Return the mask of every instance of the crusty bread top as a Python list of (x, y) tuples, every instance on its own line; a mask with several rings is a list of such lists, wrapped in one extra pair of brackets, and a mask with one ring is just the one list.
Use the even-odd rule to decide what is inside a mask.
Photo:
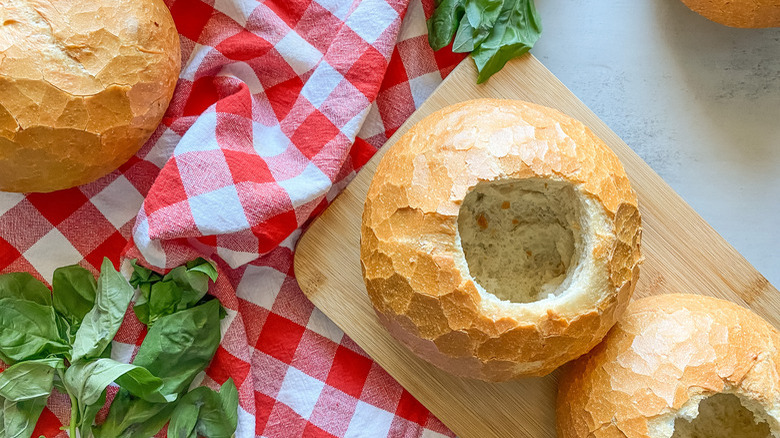
[[(416, 124), (387, 152), (379, 164), (366, 199), (361, 236), (361, 258), (367, 289), (380, 318), (395, 336), (427, 360), (453, 373), (485, 380), (505, 380), (523, 375), (544, 374), (595, 346), (627, 305), (637, 279), (641, 230), (636, 198), (624, 169), (615, 154), (583, 124), (552, 109), (521, 101), (481, 99), (456, 104), (438, 111)], [(457, 242), (457, 220), (462, 200), (480, 181), (537, 178), (571, 182), (582, 196), (594, 201), (609, 219), (611, 231), (590, 237), (594, 258), (609, 266), (602, 273), (604, 287), (582, 300), (559, 299), (554, 306), (548, 302), (492, 304), (495, 300), (484, 299), (474, 281), (462, 267), (462, 253)]]
[(742, 28), (757, 28), (780, 27), (780, 0), (682, 0), (690, 9), (715, 22), (728, 26)]
[(109, 172), (128, 159), (143, 143), (160, 122), (176, 85), (181, 62), (178, 34), (169, 11), (161, 0), (0, 0), (0, 190), (25, 191), (48, 191), (86, 182)]
[(690, 400), (721, 392), (733, 393), (776, 410), (780, 407), (780, 357), (777, 350), (780, 340), (777, 330), (754, 313), (731, 302), (698, 295), (671, 294), (648, 297), (631, 303), (626, 313), (598, 346), (585, 356), (567, 365), (559, 381), (557, 416), (559, 438), (624, 436), (631, 438), (659, 436), (652, 430), (661, 428), (656, 422), (672, 421), (676, 412)]

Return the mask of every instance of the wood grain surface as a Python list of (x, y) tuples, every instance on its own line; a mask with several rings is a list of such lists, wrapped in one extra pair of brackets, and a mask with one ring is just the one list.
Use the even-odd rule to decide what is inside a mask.
[(295, 273), (302, 289), (317, 307), (331, 319), (412, 394), (460, 437), (555, 437), (554, 406), (557, 374), (505, 383), (486, 383), (452, 376), (419, 359), (391, 337), (377, 321), (363, 283), (359, 261), (360, 224), (364, 200), (373, 174), (382, 154), (415, 123), (432, 112), (453, 103), (479, 97), (509, 98), (525, 100), (555, 108), (584, 122), (613, 149), (622, 161), (638, 195), (644, 224), (643, 245), (644, 262), (634, 298), (671, 292), (704, 294), (727, 299), (752, 309), (780, 328), (780, 298), (777, 290), (722, 238), (613, 132), (534, 57), (528, 55), (509, 64), (485, 84), (475, 85), (476, 70), (468, 57), (452, 72), (432, 95), (408, 120), (300, 239), (295, 258)]

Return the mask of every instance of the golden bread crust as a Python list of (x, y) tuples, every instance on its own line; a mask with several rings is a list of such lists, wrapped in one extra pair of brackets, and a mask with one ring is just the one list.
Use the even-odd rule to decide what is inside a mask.
[(730, 27), (747, 28), (757, 28), (780, 27), (780, 0), (682, 0), (690, 9), (710, 20)]
[[(637, 200), (622, 165), (612, 151), (583, 124), (555, 110), (530, 103), (510, 100), (480, 99), (456, 104), (435, 112), (415, 125), (386, 153), (379, 164), (366, 199), (361, 232), (361, 262), (367, 290), (381, 321), (397, 338), (423, 358), (456, 375), (491, 381), (507, 380), (526, 375), (545, 375), (567, 361), (583, 354), (599, 342), (627, 306), (639, 274), (641, 223)], [(607, 259), (609, 288), (595, 305), (571, 311), (552, 309), (537, 315), (486, 306), (472, 278), (465, 276), (456, 264), (459, 248), (456, 242), (459, 207), (467, 192), (479, 182), (522, 178), (546, 178), (569, 181), (589, 197), (598, 201), (614, 224), (614, 234), (595, 236), (594, 256)]]
[(723, 392), (736, 393), (771, 407), (780, 401), (780, 357), (777, 350), (780, 340), (777, 330), (754, 313), (731, 302), (698, 295), (670, 294), (649, 297), (632, 302), (623, 317), (599, 345), (586, 355), (567, 365), (559, 380), (557, 407), (558, 436), (562, 438), (601, 437), (617, 436), (634, 438), (651, 436), (651, 420), (675, 412), (694, 397)]
[(181, 62), (179, 39), (172, 17), (162, 0), (0, 0), (0, 190), (48, 192), (86, 183), (111, 172), (135, 154), (160, 123), (176, 86)]

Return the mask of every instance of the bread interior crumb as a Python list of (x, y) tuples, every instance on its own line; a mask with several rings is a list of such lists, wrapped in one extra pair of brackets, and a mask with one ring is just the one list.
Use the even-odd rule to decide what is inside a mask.
[(769, 438), (773, 436), (771, 432), (769, 424), (759, 418), (766, 415), (760, 404), (756, 403), (749, 410), (737, 395), (726, 393), (719, 393), (703, 399), (698, 405), (698, 411), (693, 418), (677, 417), (674, 422), (674, 431), (670, 438)]
[(518, 303), (527, 303), (558, 295), (562, 292), (564, 280), (577, 264), (583, 248), (581, 204), (573, 185), (569, 182), (538, 178), (480, 182), (466, 195), (460, 208), (458, 219), (458, 231), (461, 244), (470, 275), (488, 292), (500, 299)]

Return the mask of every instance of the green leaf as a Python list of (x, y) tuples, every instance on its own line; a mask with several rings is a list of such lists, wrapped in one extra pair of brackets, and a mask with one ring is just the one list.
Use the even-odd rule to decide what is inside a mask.
[(64, 375), (65, 367), (55, 369), (57, 370), (53, 380), (53, 386), (59, 391), (64, 394), (67, 393), (67, 389), (65, 388), (64, 381)]
[(79, 418), (79, 431), (81, 437), (90, 437), (92, 427), (95, 421), (96, 415), (105, 403), (107, 392), (104, 390), (98, 399), (94, 404), (86, 406), (82, 406)]
[(12, 273), (0, 275), (0, 298), (15, 298), (43, 305), (51, 305), (52, 301), (51, 293), (44, 283), (41, 282), (28, 273), (23, 273)]
[(466, 19), (461, 20), (453, 45), (452, 51), (458, 53), (471, 52), (483, 42), (489, 35), (498, 17), (504, 0), (467, 0), (465, 6), (465, 15)]
[(47, 398), (51, 393), (54, 383), (54, 378), (58, 369), (63, 370), (64, 366), (63, 360), (59, 358), (47, 358), (45, 359), (34, 360), (18, 363), (11, 366), (0, 374), (0, 396), (11, 401), (22, 401), (34, 399), (41, 397)]
[(196, 428), (200, 411), (200, 407), (196, 405), (189, 395), (195, 393), (199, 388), (187, 394), (176, 406), (172, 414), (167, 433), (167, 438), (197, 438)]
[(93, 307), (96, 295), (96, 280), (88, 270), (76, 265), (57, 268), (53, 275), (53, 303), (55, 310), (67, 320), (72, 330), (76, 330), (80, 325), (84, 317)]
[(427, 21), (429, 44), (435, 52), (448, 45), (452, 40), (458, 26), (465, 13), (465, 9), (464, 0), (437, 0), (435, 10), (432, 16)]
[(100, 356), (111, 341), (122, 323), (125, 313), (133, 294), (133, 288), (121, 274), (115, 270), (112, 264), (108, 259), (104, 257), (97, 283), (97, 292), (94, 306), (85, 316), (77, 332), (73, 343), (72, 362), (76, 362), (82, 359), (88, 359)]
[(152, 403), (133, 397), (126, 391), (120, 390), (112, 403), (108, 418), (99, 426), (92, 430), (96, 438), (146, 438), (154, 436), (168, 422), (176, 403)]
[(204, 274), (209, 277), (210, 280), (215, 282), (218, 277), (218, 273), (215, 267), (211, 263), (206, 260), (202, 258), (198, 258), (194, 260), (186, 263), (187, 270), (191, 272), (199, 272)]
[(162, 276), (149, 269), (144, 267), (137, 264), (137, 260), (130, 261), (134, 271), (131, 276), (130, 283), (132, 286), (137, 288), (143, 283), (153, 281), (159, 281), (162, 277)]
[(151, 327), (160, 317), (190, 308), (199, 303), (208, 292), (209, 280), (214, 281), (217, 277), (217, 272), (213, 265), (201, 257), (182, 266), (175, 268), (164, 276), (145, 268), (134, 265), (135, 270), (130, 284), (139, 289), (140, 295), (134, 306), (134, 311), (139, 321)]
[(7, 364), (32, 359), (43, 358), (50, 355), (63, 354), (70, 350), (66, 340), (61, 339), (55, 318), (55, 313), (52, 307), (25, 300), (13, 298), (1, 298), (0, 303), (0, 356)]
[[(221, 340), (219, 316), (221, 307), (217, 300), (212, 300), (193, 308), (162, 317), (150, 328), (134, 360), (134, 364), (145, 368), (163, 381), (162, 393), (166, 395), (174, 394), (179, 395), (186, 391), (194, 378), (209, 364)], [(146, 437), (153, 436), (167, 422), (174, 406), (151, 403), (132, 396), (127, 390), (121, 389), (112, 404), (106, 420), (96, 431), (96, 436), (110, 438)]]
[(30, 438), (37, 422), (46, 404), (47, 397), (40, 397), (34, 399), (16, 402), (8, 400), (4, 400), (3, 405), (3, 414), (4, 438)]
[(478, 44), (487, 37), (486, 33), (481, 40), (478, 39), (477, 30), (473, 28), (469, 21), (470, 20), (461, 20), (455, 39), (453, 43), (452, 51), (456, 53), (467, 53), (473, 51)]
[(488, 31), (493, 27), (501, 12), (505, 0), (467, 0), (465, 6), (465, 15), (473, 28)]
[(216, 351), (221, 338), (219, 316), (220, 305), (218, 300), (212, 300), (193, 308), (160, 318), (148, 332), (133, 362), (147, 369), (153, 374), (164, 380), (164, 394), (178, 394), (186, 390), (192, 381), (208, 364)]
[(152, 284), (150, 300), (148, 304), (150, 314), (149, 319), (149, 325), (152, 325), (160, 317), (164, 315), (169, 315), (175, 312), (182, 299), (182, 290), (176, 283), (169, 281), (164, 281)]
[(489, 35), (471, 54), (479, 72), (477, 82), (482, 83), (499, 70), (511, 59), (522, 55), (530, 50), (538, 39), (541, 33), (541, 24), (532, 0), (506, 0), (494, 25)]
[(59, 337), (65, 344), (71, 345), (75, 337), (75, 329), (71, 328), (70, 324), (65, 317), (60, 314), (55, 310), (55, 323)]
[(168, 438), (188, 438), (202, 436), (209, 438), (230, 438), (235, 433), (237, 422), (238, 392), (231, 378), (221, 387), (220, 394), (206, 387), (199, 387), (189, 392), (178, 402), (172, 415), (168, 430)]
[(175, 400), (176, 396), (166, 396), (161, 393), (162, 381), (144, 368), (136, 365), (121, 363), (109, 358), (102, 358), (89, 361), (79, 361), (69, 367), (65, 373), (65, 378), (64, 382), (68, 392), (85, 405), (91, 405), (96, 403), (107, 386), (115, 381), (118, 385), (134, 395), (147, 401), (163, 403)]
[(230, 377), (222, 386), (219, 393), (222, 406), (227, 418), (235, 431), (238, 421), (238, 402), (239, 404), (238, 392), (234, 382)]

